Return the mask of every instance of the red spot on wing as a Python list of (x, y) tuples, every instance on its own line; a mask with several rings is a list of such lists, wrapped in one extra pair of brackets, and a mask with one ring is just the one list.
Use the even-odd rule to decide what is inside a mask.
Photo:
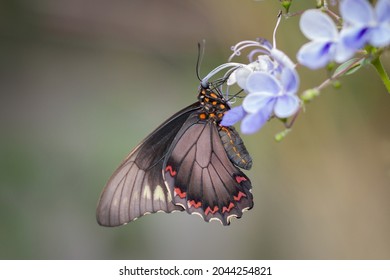
[(165, 171), (169, 171), (170, 174), (173, 178), (177, 173), (177, 172), (173, 170), (171, 165), (170, 165), (166, 166), (166, 167)]
[(237, 182), (238, 183), (240, 184), (242, 181), (246, 181), (248, 180), (244, 177), (240, 176), (236, 176), (235, 179)]
[(209, 207), (207, 207), (205, 211), (205, 215), (207, 215), (211, 212), (212, 214), (216, 213), (219, 209), (218, 206), (214, 206), (214, 208), (212, 209)]
[(240, 191), (239, 192), (237, 196), (233, 196), (234, 200), (237, 201), (241, 201), (239, 200), (243, 197), (246, 197), (246, 195)]
[(188, 200), (188, 207), (192, 207), (192, 206), (196, 208), (197, 208), (201, 207), (202, 203), (200, 202), (195, 202), (194, 200), (190, 200), (189, 202)]
[(180, 188), (176, 187), (175, 186), (174, 190), (177, 196), (178, 195), (181, 199), (182, 197), (182, 199), (186, 197), (186, 192), (182, 192)]
[(229, 212), (230, 212), (233, 207), (234, 209), (234, 203), (230, 202), (229, 206), (228, 207), (224, 206), (222, 210), (222, 213)]

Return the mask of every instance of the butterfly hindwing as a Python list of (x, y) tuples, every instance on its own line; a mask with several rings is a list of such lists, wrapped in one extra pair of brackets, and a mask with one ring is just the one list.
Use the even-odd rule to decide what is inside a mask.
[(175, 136), (192, 112), (198, 108), (199, 103), (194, 103), (176, 114), (166, 121), (153, 132), (127, 156), (111, 177), (108, 182), (101, 195), (97, 210), (97, 220), (100, 225), (107, 226), (116, 226), (125, 224), (142, 216), (148, 213), (153, 213), (161, 211), (169, 213), (176, 210), (180, 211), (184, 210), (182, 206), (176, 205), (172, 202), (172, 196), (165, 184), (162, 175), (163, 163), (168, 150)]
[(206, 222), (217, 218), (223, 225), (228, 225), (232, 217), (240, 218), (243, 211), (253, 207), (253, 199), (251, 191), (251, 183), (248, 177), (237, 168), (228, 157), (226, 150), (219, 134), (218, 130), (224, 127), (219, 127), (213, 120), (199, 121), (197, 113), (193, 113), (187, 120), (178, 133), (173, 142), (163, 165), (164, 169), (164, 179), (171, 192), (173, 202), (185, 208), (188, 213), (200, 214)]

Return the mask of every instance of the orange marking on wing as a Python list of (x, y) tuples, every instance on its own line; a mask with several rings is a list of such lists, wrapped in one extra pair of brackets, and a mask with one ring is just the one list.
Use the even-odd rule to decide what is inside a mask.
[(234, 203), (230, 202), (229, 206), (228, 207), (224, 206), (222, 210), (222, 213), (229, 212), (230, 212), (233, 207), (234, 209)]
[(186, 192), (182, 192), (180, 188), (176, 187), (175, 186), (174, 190), (177, 196), (178, 195), (181, 199), (182, 197), (182, 199), (186, 197)]
[(195, 202), (194, 200), (190, 200), (189, 202), (188, 200), (188, 207), (194, 206), (193, 207), (197, 208), (201, 207), (202, 203), (200, 202)]
[(207, 118), (206, 114), (202, 113), (200, 114), (199, 115), (199, 119), (201, 120), (205, 120)]
[(171, 165), (168, 165), (165, 170), (165, 171), (169, 171), (170, 174), (173, 178), (177, 173), (177, 172), (173, 170)]
[(213, 214), (219, 210), (218, 206), (214, 206), (213, 210), (209, 207), (207, 207), (205, 211), (205, 215), (207, 215), (211, 212)]
[(239, 200), (243, 197), (246, 197), (246, 195), (240, 191), (239, 192), (237, 196), (233, 196), (234, 200), (237, 201), (241, 201)]
[(235, 179), (237, 183), (241, 183), (242, 181), (246, 181), (248, 180), (244, 177), (240, 176), (236, 176)]

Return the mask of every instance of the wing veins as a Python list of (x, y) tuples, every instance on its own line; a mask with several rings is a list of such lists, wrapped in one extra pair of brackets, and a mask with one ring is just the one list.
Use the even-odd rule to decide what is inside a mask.
[[(122, 202), (122, 199), (121, 199), (127, 178), (129, 176), (127, 176), (133, 166), (134, 165), (131, 165), (123, 177), (119, 182), (115, 188), (114, 195), (111, 197), (109, 211), (108, 215), (109, 219), (109, 223), (111, 223), (111, 211), (115, 209), (112, 209), (113, 202), (115, 195), (116, 192), (120, 186), (121, 185), (122, 185), (121, 189), (121, 193), (119, 198), (118, 211), (118, 217), (120, 213), (120, 206)], [(122, 166), (122, 167), (129, 164), (130, 163), (135, 163), (132, 161), (128, 162)], [(123, 184), (122, 182), (123, 180)]]
[[(214, 154), (216, 159), (217, 159), (226, 172), (226, 173), (230, 174), (229, 170), (226, 167), (221, 159), (215, 151), (214, 147), (214, 143), (212, 140), (212, 133), (219, 132), (217, 131), (212, 129), (211, 137), (211, 141), (210, 141), (213, 146), (212, 149), (212, 154)], [(216, 173), (224, 188), (227, 193), (230, 194), (229, 191), (229, 190), (226, 185), (219, 172), (216, 172)], [(212, 167), (213, 165), (214, 170), (217, 170), (213, 164), (210, 157), (210, 163)], [(218, 196), (217, 193), (214, 187), (214, 189), (216, 196)], [(228, 159), (230, 163), (231, 163), (230, 159)], [(222, 143), (221, 144), (222, 146)]]

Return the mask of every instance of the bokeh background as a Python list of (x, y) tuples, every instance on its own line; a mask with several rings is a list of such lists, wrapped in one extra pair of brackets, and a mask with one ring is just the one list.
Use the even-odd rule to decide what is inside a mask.
[[(343, 78), (341, 89), (328, 88), (300, 115), (288, 137), (279, 144), (272, 137), (284, 127), (274, 120), (258, 133), (243, 138), (254, 160), (253, 170), (245, 173), (252, 179), (255, 207), (228, 227), (215, 223), (205, 223), (198, 217), (182, 213), (149, 215), (123, 227), (107, 228), (98, 226), (95, 219), (95, 210), (100, 193), (108, 178), (127, 153), (164, 120), (180, 109), (195, 101), (198, 83), (195, 73), (198, 41), (206, 40), (206, 50), (201, 69), (203, 75), (226, 60), (230, 53), (230, 46), (241, 40), (263, 37), (271, 40), (280, 1), (228, 0), (165, 0), (115, 0), (111, 1), (95, 0), (7, 0), (0, 3), (0, 259), (390, 259), (390, 97), (373, 69), (368, 66), (353, 75)], [(298, 29), (298, 17), (283, 20), (277, 33), (277, 46), (292, 57), (306, 40)], [(300, 68), (301, 91), (319, 84), (328, 76), (324, 70), (312, 71)], [(314, 1), (294, 1), (292, 11), (298, 11), (314, 6)], [(389, 54), (382, 58), (390, 72)]]

